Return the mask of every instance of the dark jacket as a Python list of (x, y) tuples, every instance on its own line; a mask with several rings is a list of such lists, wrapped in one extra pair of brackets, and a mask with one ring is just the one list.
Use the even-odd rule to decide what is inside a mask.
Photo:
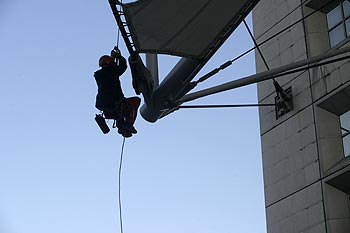
[(117, 64), (106, 66), (95, 72), (94, 75), (98, 88), (98, 93), (96, 97), (96, 105), (95, 103), (96, 108), (102, 111), (109, 108), (115, 108), (120, 101), (124, 99), (124, 95), (121, 86), (119, 78), (125, 71), (127, 67), (126, 59), (120, 55), (117, 59), (118, 65)]

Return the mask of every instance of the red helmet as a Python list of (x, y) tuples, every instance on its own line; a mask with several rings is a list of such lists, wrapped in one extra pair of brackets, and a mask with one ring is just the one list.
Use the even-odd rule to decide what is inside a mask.
[(108, 55), (104, 55), (100, 57), (99, 62), (99, 66), (101, 67), (106, 65), (110, 65), (114, 63), (114, 59), (110, 56)]

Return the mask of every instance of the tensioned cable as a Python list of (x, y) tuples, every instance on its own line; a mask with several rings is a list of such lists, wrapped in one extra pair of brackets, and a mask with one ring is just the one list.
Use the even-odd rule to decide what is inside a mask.
[[(247, 20), (243, 19), (244, 24), (254, 44), (254, 45), (258, 51), (259, 54), (264, 63), (267, 70), (270, 70), (270, 68), (260, 48), (260, 46), (258, 46), (256, 39), (255, 39), (253, 34), (249, 27), (249, 26), (246, 21)], [(272, 81), (273, 79), (274, 84), (277, 83), (276, 81), (272, 76)], [(283, 93), (283, 90), (282, 91)]]
[[(332, 4), (333, 2), (331, 1), (314, 10), (300, 19), (268, 38), (263, 41), (256, 46), (255, 46), (243, 53), (233, 59), (226, 62), (217, 68), (216, 68), (204, 75), (196, 81), (195, 80), (195, 84), (197, 84), (206, 80), (213, 76), (222, 70), (226, 69), (228, 67), (234, 63), (232, 62), (234, 62), (246, 55), (258, 47), (266, 43), (272, 39), (293, 27), (304, 20), (309, 17)], [(276, 23), (276, 25), (281, 22), (286, 18), (284, 17)], [(273, 28), (272, 27), (267, 30), (264, 34), (271, 30)], [(291, 10), (294, 11), (295, 9)]]
[(350, 135), (350, 131), (349, 130), (342, 127), (340, 127), (341, 129), (342, 130), (346, 132), (342, 135), (342, 138), (344, 138), (349, 135)]
[(222, 108), (233, 108), (252, 107), (274, 107), (277, 105), (275, 104), (231, 104), (229, 105), (187, 105), (177, 106), (176, 108), (172, 109), (167, 109), (171, 111), (169, 111), (162, 116), (160, 117), (162, 118), (174, 111), (181, 109), (203, 109)]
[(118, 193), (119, 211), (119, 215), (120, 229), (120, 233), (123, 233), (123, 229), (122, 212), (121, 195), (121, 178), (122, 166), (123, 156), (125, 141), (125, 136), (123, 139), (121, 151), (120, 158), (119, 166), (118, 179)]
[(261, 38), (263, 36), (271, 30), (280, 23), (293, 13), (305, 4), (303, 3), (300, 4), (287, 14), (283, 17), (277, 22), (273, 24), (273, 25), (260, 35), (255, 39), (257, 39)]
[(276, 104), (235, 104), (233, 105), (187, 105), (179, 106), (179, 109), (195, 109), (212, 108), (231, 108), (240, 107), (238, 108), (245, 107), (266, 107), (271, 106), (269, 107), (276, 106)]
[(243, 22), (253, 42), (255, 47), (256, 47), (259, 53), (259, 54), (263, 61), (267, 70), (270, 70), (270, 68), (260, 48), (257, 43), (256, 39), (255, 39), (253, 34), (250, 29), (248, 24), (247, 23), (245, 19), (243, 19)]

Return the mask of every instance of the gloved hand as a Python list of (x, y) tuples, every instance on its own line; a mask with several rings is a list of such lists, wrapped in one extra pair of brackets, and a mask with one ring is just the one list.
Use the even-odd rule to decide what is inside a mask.
[(121, 52), (120, 51), (117, 47), (113, 47), (115, 48), (111, 51), (111, 57), (115, 58), (119, 58), (117, 57), (121, 56)]

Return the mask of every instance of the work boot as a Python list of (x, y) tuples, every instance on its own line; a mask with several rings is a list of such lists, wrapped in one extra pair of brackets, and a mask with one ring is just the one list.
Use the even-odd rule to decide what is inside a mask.
[(132, 133), (123, 129), (118, 129), (118, 133), (122, 135), (123, 137), (128, 138), (132, 136)]
[(133, 134), (137, 134), (137, 131), (135, 127), (133, 126), (132, 125), (129, 129), (129, 131)]

